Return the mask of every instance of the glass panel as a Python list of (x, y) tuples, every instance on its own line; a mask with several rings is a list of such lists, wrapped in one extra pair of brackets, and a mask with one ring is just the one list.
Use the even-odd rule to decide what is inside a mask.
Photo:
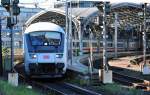
[(59, 32), (49, 31), (43, 32), (39, 31), (41, 32), (38, 31), (36, 32), (34, 32), (30, 33), (30, 36), (31, 44), (37, 46), (35, 45), (39, 46), (43, 46), (44, 45), (45, 46), (50, 45), (54, 45), (55, 46), (60, 45), (61, 39), (61, 34)]

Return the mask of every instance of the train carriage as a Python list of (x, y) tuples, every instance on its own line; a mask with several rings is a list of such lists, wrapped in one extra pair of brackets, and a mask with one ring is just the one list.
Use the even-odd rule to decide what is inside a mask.
[(40, 22), (32, 24), (30, 26), (25, 29), (24, 36), (24, 53), (25, 65), (25, 69), (26, 75), (30, 76), (31, 77), (61, 77), (65, 74), (67, 66), (67, 44), (66, 35), (63, 29), (59, 26), (55, 24), (48, 22)]

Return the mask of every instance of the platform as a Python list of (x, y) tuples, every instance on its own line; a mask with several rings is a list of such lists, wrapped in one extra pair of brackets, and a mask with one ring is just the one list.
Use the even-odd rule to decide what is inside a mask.
[[(77, 72), (81, 74), (86, 75), (89, 73), (89, 69), (87, 65), (86, 67), (84, 64), (83, 65), (81, 61), (86, 61), (88, 59), (89, 55), (90, 54), (84, 54), (81, 56), (73, 57), (73, 59), (72, 64), (68, 66), (68, 70), (71, 70)], [(129, 60), (134, 58), (142, 56), (142, 55), (137, 56), (137, 54), (140, 54), (142, 52), (138, 52), (133, 51), (129, 52), (118, 52), (118, 57), (125, 56), (133, 56), (131, 57), (130, 58)], [(99, 54), (95, 54), (93, 55), (94, 57), (92, 58), (97, 59), (104, 57), (102, 55), (102, 54), (103, 53)], [(114, 52), (108, 52), (108, 58), (112, 58), (116, 55), (115, 54)], [(94, 69), (94, 72), (92, 73), (98, 73), (98, 69)], [(128, 64), (127, 62), (126, 64)]]
[(88, 70), (89, 70), (87, 66), (83, 65), (80, 61), (81, 59), (84, 60), (85, 58), (85, 61), (88, 57), (88, 55), (84, 55), (82, 56), (78, 56), (73, 58), (72, 62), (73, 63), (68, 66), (68, 70), (74, 71), (84, 75), (88, 74)]

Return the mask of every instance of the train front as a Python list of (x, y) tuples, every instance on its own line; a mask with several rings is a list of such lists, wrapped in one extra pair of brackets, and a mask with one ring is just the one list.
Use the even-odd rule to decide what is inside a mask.
[(38, 78), (47, 77), (61, 77), (65, 74), (67, 65), (66, 58), (66, 51), (65, 49), (66, 45), (65, 34), (63, 30), (58, 26), (54, 24), (50, 23), (36, 23), (36, 24), (29, 26), (30, 27), (26, 29), (24, 36), (24, 45), (25, 63), (25, 68), (26, 74), (30, 76), (31, 77), (40, 77)]

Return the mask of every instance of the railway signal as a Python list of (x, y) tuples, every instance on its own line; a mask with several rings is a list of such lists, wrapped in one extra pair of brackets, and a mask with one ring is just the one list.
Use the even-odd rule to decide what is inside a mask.
[(9, 10), (10, 8), (10, 0), (1, 0), (1, 4), (4, 8), (5, 7), (6, 10), (9, 11), (11, 10)]
[[(103, 20), (103, 28), (102, 26), (103, 30), (103, 34), (102, 32), (103, 36), (103, 70), (98, 73), (102, 73), (98, 75), (102, 75), (102, 77), (103, 79), (102, 78), (103, 83), (112, 83), (112, 70), (111, 72), (108, 68), (107, 53), (107, 36), (106, 38), (107, 34), (106, 36), (107, 32), (106, 34), (107, 30), (106, 32), (107, 29), (108, 31), (106, 23), (107, 21), (107, 16), (109, 16), (110, 12), (111, 9), (109, 8), (111, 8), (110, 3), (111, 2), (100, 2), (96, 4), (96, 5), (99, 10), (100, 14), (102, 14), (103, 18), (102, 16)], [(110, 80), (107, 80), (108, 79)]]
[(13, 3), (13, 7), (12, 5), (13, 11), (13, 15), (17, 16), (18, 15), (20, 14), (20, 8), (18, 6), (19, 0), (14, 0)]
[(106, 24), (107, 20), (107, 15), (111, 14), (110, 13), (110, 7), (111, 9), (110, 4), (110, 2), (100, 2), (96, 4), (96, 5), (99, 10), (99, 11), (102, 15), (102, 19), (101, 20), (103, 21), (99, 21), (104, 23), (100, 23), (98, 24), (103, 24), (103, 28), (102, 26), (103, 30), (103, 34), (102, 32), (103, 36), (103, 65), (104, 69), (108, 71), (107, 55), (107, 49), (106, 51), (107, 47), (107, 43), (106, 39), (107, 41), (106, 36), (107, 32), (106, 34), (107, 31), (105, 30), (109, 30), (105, 28), (107, 28)]
[(14, 54), (14, 44), (13, 31), (13, 27), (16, 23), (17, 25), (17, 16), (15, 20), (14, 17), (15, 16), (16, 16), (20, 14), (20, 8), (18, 6), (19, 0), (1, 0), (1, 3), (4, 8), (9, 12), (9, 17), (7, 19), (7, 27), (9, 27), (11, 32), (11, 66), (12, 64), (11, 68), (11, 72), (13, 72), (13, 68)]
[[(13, 15), (14, 15), (16, 16), (20, 14), (20, 7), (18, 7), (19, 1), (20, 0), (1, 0), (1, 3), (4, 8), (10, 13), (12, 11)], [(11, 10), (11, 9), (12, 9), (13, 10)]]
[(12, 27), (16, 24), (17, 24), (17, 20), (18, 19), (14, 20), (14, 16), (16, 16), (20, 14), (20, 7), (18, 7), (19, 0), (1, 0), (1, 3), (4, 8), (9, 12), (10, 16), (10, 17), (7, 18), (7, 27), (11, 28)]
[(109, 15), (111, 11), (111, 7), (110, 2), (105, 2), (104, 6), (106, 6), (104, 8), (106, 15)]

